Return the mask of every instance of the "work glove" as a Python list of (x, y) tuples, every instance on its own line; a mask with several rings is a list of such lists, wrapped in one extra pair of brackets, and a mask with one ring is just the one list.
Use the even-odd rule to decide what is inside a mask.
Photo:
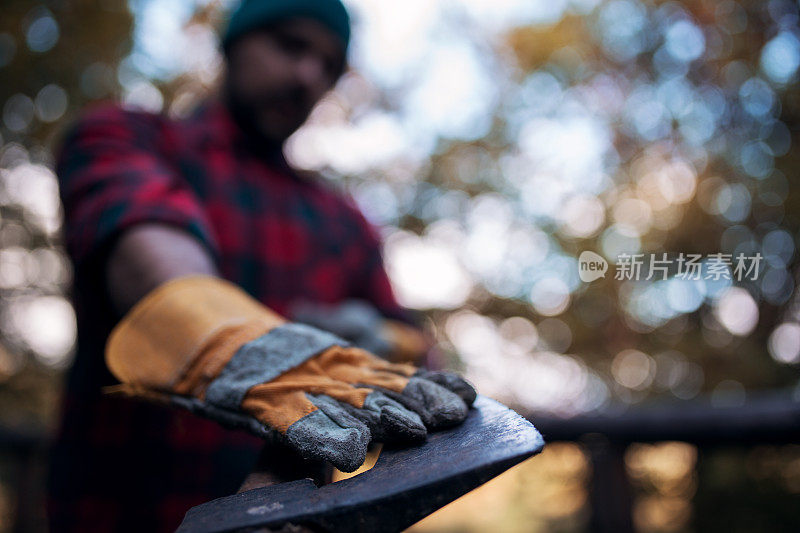
[(447, 427), (463, 422), (476, 395), (474, 388), (454, 373), (425, 371), (408, 364), (390, 363), (333, 335), (305, 324), (290, 323), (230, 283), (210, 276), (192, 276), (169, 281), (145, 296), (120, 322), (111, 334), (106, 347), (106, 365), (123, 384), (122, 391), (137, 396), (162, 398), (231, 427), (240, 427), (266, 439), (275, 436), (298, 451), (304, 458), (327, 460), (344, 473), (356, 470), (364, 461), (370, 441), (413, 443), (425, 440), (428, 431)]
[(338, 304), (330, 304), (302, 301), (295, 303), (290, 310), (290, 315), (294, 321), (310, 325), (332, 333), (373, 354), (392, 362), (418, 363), (430, 348), (430, 343), (420, 330), (396, 320), (387, 319), (371, 304), (363, 300), (351, 299)]

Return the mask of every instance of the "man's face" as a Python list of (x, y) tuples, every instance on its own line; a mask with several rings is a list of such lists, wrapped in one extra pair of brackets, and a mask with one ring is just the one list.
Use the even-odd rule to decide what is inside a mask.
[(315, 104), (333, 86), (343, 70), (345, 59), (343, 46), (338, 38), (322, 24), (310, 19), (299, 18), (285, 21), (268, 28), (246, 34), (233, 43), (228, 53), (228, 68), (226, 76), (227, 97), (237, 118), (252, 133), (269, 142), (280, 144), (303, 124)]

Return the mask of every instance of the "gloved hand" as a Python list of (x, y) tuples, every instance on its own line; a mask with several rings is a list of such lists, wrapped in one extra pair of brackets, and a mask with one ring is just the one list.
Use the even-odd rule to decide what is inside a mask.
[(425, 439), (427, 431), (462, 423), (476, 394), (471, 385), (453, 373), (423, 371), (410, 365), (389, 363), (362, 349), (351, 347), (338, 337), (306, 325), (290, 323), (226, 281), (206, 276), (194, 276), (173, 280), (152, 291), (128, 313), (110, 335), (105, 356), (109, 368), (131, 394), (146, 396), (169, 394), (173, 402), (230, 426), (242, 427), (264, 438), (274, 433), (307, 458), (328, 460), (339, 470), (351, 472), (363, 463), (369, 441), (417, 442)]
[(419, 361), (430, 348), (430, 344), (421, 331), (409, 325), (383, 317), (375, 307), (362, 300), (350, 299), (338, 304), (325, 304), (303, 301), (295, 303), (289, 311), (293, 320), (319, 328), (332, 333), (375, 355), (392, 362), (401, 362), (414, 363)]

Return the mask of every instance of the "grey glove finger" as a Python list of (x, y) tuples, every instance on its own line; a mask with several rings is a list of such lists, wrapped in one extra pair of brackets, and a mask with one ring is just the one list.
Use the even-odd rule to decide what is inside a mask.
[(344, 472), (353, 472), (364, 462), (371, 435), (369, 428), (362, 422), (351, 415), (337, 402), (328, 396), (306, 394), (318, 409), (291, 424), (285, 434), (288, 443), (300, 452), (305, 459), (321, 459), (331, 462), (335, 467)]
[(435, 383), (419, 377), (411, 377), (403, 391), (399, 393), (380, 387), (365, 384), (359, 385), (379, 390), (387, 396), (401, 404), (407, 409), (417, 413), (427, 428), (432, 429), (437, 429), (456, 425), (466, 419), (468, 408), (464, 401), (455, 393)]
[(446, 388), (455, 393), (464, 401), (467, 406), (471, 406), (476, 399), (477, 393), (474, 387), (464, 379), (455, 373), (444, 371), (431, 371), (424, 369), (420, 369), (413, 375), (426, 379)]
[(417, 377), (411, 377), (408, 384), (402, 392), (402, 396), (412, 398), (420, 402), (423, 407), (428, 411), (430, 419), (430, 428), (435, 429), (452, 426), (462, 422), (467, 418), (468, 407), (460, 397), (446, 388), (431, 381)]
[(380, 392), (404, 407), (409, 411), (416, 413), (420, 418), (426, 428), (431, 428), (433, 421), (431, 415), (428, 409), (418, 400), (409, 396), (405, 396), (402, 394), (380, 386), (363, 384), (358, 384), (355, 386), (366, 388), (371, 388)]
[(406, 408), (402, 404), (391, 399), (378, 391), (375, 391), (366, 398), (365, 407), (370, 403), (380, 408), (381, 425), (385, 434), (385, 442), (401, 442), (412, 443), (424, 441), (427, 436), (427, 429), (421, 417), (415, 412)]
[(417, 413), (408, 409), (398, 402), (390, 398), (380, 391), (373, 391), (366, 398), (362, 408), (358, 408), (348, 404), (341, 403), (349, 412), (366, 423), (372, 431), (373, 440), (382, 442), (409, 443), (415, 443), (424, 441), (427, 435), (425, 424)]

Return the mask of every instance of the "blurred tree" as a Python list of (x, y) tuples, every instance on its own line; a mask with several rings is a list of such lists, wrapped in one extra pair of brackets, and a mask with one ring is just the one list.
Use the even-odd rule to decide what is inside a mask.
[(59, 238), (60, 217), (51, 151), (64, 125), (90, 101), (114, 96), (118, 91), (117, 68), (129, 49), (133, 18), (124, 1), (35, 2), (10, 0), (4, 3), (0, 20), (0, 112), (0, 295), (0, 341), (4, 345), (0, 358), (0, 416), (3, 422), (51, 424), (58, 406), (58, 373), (68, 362), (74, 336), (74, 319), (64, 298), (70, 282), (68, 269)]
[[(472, 272), (478, 285), (462, 308), (493, 319), (495, 324), (517, 315), (534, 323), (552, 315), (564, 335), (563, 350), (576, 355), (607, 383), (612, 398), (633, 403), (666, 391), (685, 399), (705, 390), (724, 398), (732, 390), (793, 386), (797, 380), (798, 346), (785, 347), (781, 355), (769, 350), (774, 329), (784, 320), (798, 321), (789, 304), (797, 277), (795, 263), (798, 230), (795, 133), (798, 121), (797, 57), (798, 51), (797, 6), (790, 2), (644, 2), (621, 0), (601, 3), (588, 13), (566, 14), (555, 23), (513, 27), (495, 53), (510, 49), (511, 76), (497, 75), (493, 81), (511, 83), (493, 109), (492, 129), (480, 139), (465, 141), (440, 136), (432, 161), (397, 227), (423, 236), (440, 218), (419, 216), (429, 209), (431, 189), (442, 195), (452, 189), (466, 193), (455, 220), (467, 242), (475, 232), (468, 218), (484, 202), (509, 211), (511, 222), (498, 240), (509, 242), (511, 227), (526, 229), (531, 240), (544, 230), (550, 247), (544, 256), (529, 257), (522, 277), (513, 275), (521, 266), (507, 251), (491, 272)], [(575, 283), (576, 257), (584, 250), (598, 250), (611, 262), (618, 253), (667, 254), (674, 265), (666, 281), (647, 280), (649, 260), (642, 266), (642, 281), (614, 280), (613, 264), (607, 277), (590, 285)], [(678, 281), (674, 267), (678, 254), (731, 254), (728, 281)], [(757, 280), (735, 280), (736, 255), (752, 256), (763, 255)], [(592, 158), (593, 143), (607, 141), (608, 145)], [(444, 343), (464, 352), (457, 340), (443, 336)], [(596, 165), (588, 171), (570, 159)], [(437, 323), (445, 332), (447, 313)], [(603, 174), (599, 186), (591, 172)], [(497, 289), (496, 276), (508, 280)], [(596, 128), (583, 137), (581, 127)], [(547, 262), (548, 257), (572, 260)]]

